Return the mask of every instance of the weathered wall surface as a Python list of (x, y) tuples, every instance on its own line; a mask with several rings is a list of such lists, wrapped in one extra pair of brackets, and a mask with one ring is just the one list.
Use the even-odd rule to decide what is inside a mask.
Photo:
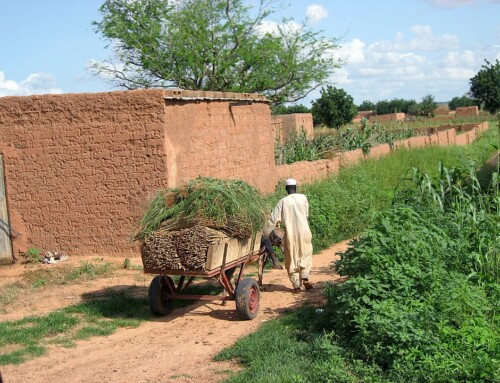
[(270, 126), (270, 113), (268, 104), (262, 96), (230, 93), (142, 90), (142, 91), (0, 98), (0, 152), (4, 154), (6, 186), (12, 228), (22, 235), (13, 241), (14, 255), (32, 246), (45, 250), (67, 251), (73, 254), (133, 251), (137, 248), (129, 240), (134, 228), (144, 211), (145, 202), (157, 189), (175, 186), (198, 176), (242, 179), (264, 191), (272, 191), (276, 182), (276, 173), (274, 161), (274, 140)]
[(459, 117), (474, 116), (478, 116), (479, 114), (479, 110), (477, 106), (472, 106), (468, 107), (458, 107), (456, 110), (456, 116)]
[[(274, 152), (274, 138), (271, 128), (271, 117), (268, 104), (255, 96), (254, 102), (244, 103), (240, 101), (194, 100), (188, 98), (197, 96), (195, 92), (182, 91), (185, 99), (167, 98), (165, 111), (166, 141), (168, 185), (174, 186), (199, 176), (211, 176), (220, 178), (241, 179), (266, 192), (273, 191), (276, 179)], [(225, 93), (224, 98), (237, 97), (237, 94)]]
[(359, 111), (353, 119), (353, 121), (351, 122), (356, 123), (361, 122), (363, 118), (368, 119), (372, 116), (375, 116), (375, 112), (373, 111)]
[(311, 138), (314, 137), (313, 117), (311, 113), (293, 113), (295, 114), (278, 115), (272, 116), (273, 131), (275, 132), (275, 137), (279, 139), (281, 143), (285, 141), (288, 135), (293, 134), (299, 134), (302, 132), (302, 128), (306, 133), (307, 137)]
[(370, 122), (377, 122), (396, 121), (404, 121), (405, 117), (406, 117), (405, 113), (391, 113), (393, 114), (378, 115), (370, 116), (369, 119)]
[(133, 249), (128, 240), (140, 214), (146, 196), (158, 188), (166, 186), (166, 154), (164, 150), (164, 102), (161, 91), (153, 91), (11, 97), (0, 98), (0, 150), (4, 155), (6, 183), (11, 226), (22, 235), (13, 241), (14, 255), (32, 245), (45, 250), (56, 250), (80, 253), (109, 252)]

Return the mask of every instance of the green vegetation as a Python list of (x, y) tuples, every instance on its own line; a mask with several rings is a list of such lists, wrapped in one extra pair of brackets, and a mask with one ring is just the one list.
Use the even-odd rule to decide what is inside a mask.
[[(317, 250), (339, 240), (351, 237), (365, 230), (361, 237), (354, 240), (336, 265), (337, 271), (350, 277), (345, 283), (327, 287), (328, 304), (321, 310), (305, 306), (263, 326), (258, 331), (217, 355), (217, 360), (236, 359), (246, 367), (242, 372), (229, 378), (227, 382), (378, 382), (382, 383), (425, 382), (497, 382), (500, 378), (499, 310), (500, 294), (499, 281), (500, 259), (498, 174), (493, 173), (491, 189), (483, 191), (470, 165), (477, 167), (487, 161), (495, 150), (492, 143), (498, 143), (498, 130), (490, 129), (482, 138), (467, 147), (427, 148), (412, 151), (400, 150), (378, 161), (366, 161), (359, 165), (345, 169), (331, 179), (305, 186), (301, 190), (309, 197), (312, 232)], [(440, 161), (450, 168), (463, 164), (462, 170), (436, 166)], [(407, 172), (412, 167), (421, 169)]]
[(355, 357), (380, 368), (390, 381), (399, 382), (459, 382), (472, 381), (493, 382), (500, 378), (500, 330), (499, 326), (500, 290), (500, 240), (498, 228), (500, 224), (498, 174), (493, 174), (491, 190), (483, 192), (473, 170), (449, 169), (441, 167), (436, 180), (415, 170), (412, 185), (401, 189), (396, 196), (392, 207), (386, 212), (379, 214), (368, 231), (352, 242), (350, 247), (336, 264), (336, 271), (350, 277), (344, 284), (328, 288), (327, 316), (331, 322), (324, 327), (332, 330), (340, 343), (350, 350)]
[(496, 59), (495, 63), (490, 63), (487, 59), (482, 67), (482, 68), (474, 77), (470, 79), (470, 92), (473, 97), (478, 100), (484, 105), (484, 109), (492, 113), (497, 113), (500, 109), (500, 61)]
[[(325, 248), (332, 244), (344, 239), (350, 238), (358, 234), (370, 224), (374, 212), (385, 210), (389, 207), (394, 196), (394, 190), (410, 168), (414, 167), (434, 176), (438, 174), (437, 165), (440, 161), (447, 167), (476, 165), (483, 164), (492, 156), (499, 139), (498, 130), (490, 128), (482, 137), (468, 146), (430, 147), (410, 150), (398, 149), (388, 156), (383, 157), (377, 160), (365, 160), (360, 165), (340, 169), (339, 173), (331, 177), (299, 188), (308, 196), (310, 207), (310, 223), (313, 234), (313, 244), (316, 252)], [(273, 195), (274, 201), (279, 197)]]
[(76, 340), (88, 339), (93, 336), (100, 336), (112, 334), (118, 327), (136, 327), (143, 321), (150, 317), (147, 300), (146, 298), (135, 298), (124, 292), (110, 291), (105, 294), (104, 298), (68, 307), (51, 313), (45, 316), (35, 317), (28, 317), (20, 320), (0, 322), (0, 365), (9, 364), (19, 364), (30, 358), (43, 355), (48, 345), (53, 344), (65, 347), (73, 347)]
[(291, 106), (279, 105), (271, 108), (271, 110), (273, 115), (281, 115), (299, 113), (310, 113), (311, 109), (303, 105), (298, 104), (300, 105), (289, 105)]
[(331, 52), (337, 49), (336, 40), (325, 36), (304, 24), (299, 28), (290, 27), (292, 20), (286, 20), (272, 32), (264, 33), (258, 30), (262, 22), (272, 16), (276, 10), (272, 1), (257, 1), (255, 7), (247, 6), (242, 0), (187, 0), (180, 2), (157, 0), (106, 0), (100, 8), (101, 20), (93, 23), (97, 32), (110, 42), (120, 66), (108, 61), (95, 63), (91, 68), (97, 73), (103, 74), (114, 83), (127, 89), (160, 87), (196, 90), (262, 93), (275, 105), (296, 101), (306, 96), (311, 90), (328, 82), (330, 75), (341, 65)]
[(321, 97), (313, 102), (311, 112), (312, 112), (315, 124), (323, 125), (332, 128), (338, 129), (342, 126), (352, 121), (357, 112), (352, 96), (348, 95), (343, 89), (333, 87), (329, 85), (325, 88), (321, 88)]
[(455, 110), (459, 107), (481, 106), (479, 101), (466, 96), (461, 96), (463, 97), (454, 97), (448, 104), (449, 109), (451, 110)]
[(177, 228), (188, 227), (195, 223), (223, 231), (234, 237), (249, 237), (254, 233), (261, 230), (264, 224), (265, 203), (257, 190), (245, 182), (237, 180), (226, 180), (204, 177), (199, 177), (190, 181), (181, 187), (158, 191), (150, 203), (141, 221), (134, 239), (141, 240), (148, 234), (162, 226), (167, 226), (171, 228)]
[(80, 266), (76, 267), (70, 265), (66, 265), (56, 268), (43, 268), (34, 270), (30, 270), (24, 273), (23, 278), (28, 285), (35, 287), (61, 285), (76, 281), (85, 281), (105, 277), (109, 277), (115, 268), (117, 267), (110, 262), (88, 262), (84, 261)]
[(27, 249), (26, 254), (26, 259), (28, 263), (37, 263), (41, 261), (42, 259), (41, 254), (40, 256), (40, 251), (39, 249), (34, 247), (31, 247)]
[(416, 100), (395, 99), (391, 100), (382, 100), (375, 103), (368, 100), (363, 101), (359, 106), (357, 110), (364, 111), (372, 111), (379, 115), (395, 113), (409, 113), (417, 104)]
[(424, 119), (419, 117), (412, 121), (400, 122), (402, 121), (385, 122), (381, 123), (377, 122), (369, 123), (367, 119), (362, 119), (361, 123), (352, 123), (345, 125), (340, 130), (322, 129), (316, 129), (314, 137), (310, 139), (304, 129), (299, 133), (291, 132), (282, 142), (275, 140), (275, 161), (277, 165), (288, 164), (300, 161), (313, 161), (333, 157), (340, 152), (358, 149), (362, 149), (364, 154), (368, 154), (371, 148), (379, 144), (388, 143), (393, 149), (395, 141), (409, 138), (414, 136), (427, 134), (430, 129), (447, 125), (480, 123), (485, 120), (485, 116), (471, 116), (469, 117), (454, 118), (445, 123), (441, 120)]
[(34, 270), (28, 270), (23, 275), (22, 281), (17, 282), (0, 286), (0, 312), (4, 312), (6, 306), (13, 304), (21, 294), (25, 295), (33, 293), (37, 289), (42, 287), (62, 285), (77, 281), (85, 281), (110, 276), (116, 267), (112, 263), (108, 262), (103, 263), (101, 262), (92, 263), (88, 262), (83, 262), (78, 267), (67, 265), (55, 268), (38, 268)]
[[(22, 363), (31, 358), (42, 355), (46, 352), (47, 346), (52, 344), (63, 347), (74, 347), (76, 341), (98, 336), (106, 336), (112, 334), (119, 327), (137, 327), (144, 321), (151, 319), (151, 314), (147, 298), (142, 287), (131, 287), (125, 290), (118, 291), (110, 289), (101, 294), (95, 296), (89, 295), (89, 301), (52, 312), (46, 316), (28, 317), (20, 320), (0, 322), (0, 365)], [(205, 281), (190, 285), (186, 294), (203, 295), (219, 295), (222, 291), (222, 287), (210, 281)], [(174, 308), (181, 308), (197, 302), (190, 300), (176, 300), (172, 303)]]
[(366, 155), (369, 152), (370, 148), (378, 144), (387, 143), (393, 148), (395, 140), (410, 138), (414, 135), (414, 131), (410, 128), (388, 129), (378, 123), (369, 124), (367, 120), (363, 119), (361, 127), (355, 126), (349, 126), (338, 131), (330, 131), (318, 133), (312, 138), (308, 138), (307, 134), (303, 129), (299, 134), (293, 133), (289, 134), (285, 139), (283, 144), (278, 139), (275, 143), (275, 158), (276, 164), (289, 164), (300, 161), (312, 161), (332, 157), (337, 153), (361, 148)]
[(288, 164), (300, 161), (312, 161), (321, 159), (327, 157), (332, 151), (337, 150), (338, 145), (338, 140), (334, 134), (319, 134), (310, 139), (303, 128), (300, 133), (292, 133), (285, 137), (284, 143), (282, 143), (278, 140), (275, 141), (275, 161), (277, 165)]
[(419, 104), (416, 104), (411, 107), (410, 108), (408, 112), (411, 114), (416, 115), (424, 116), (426, 117), (430, 117), (434, 116), (434, 111), (437, 107), (439, 105), (435, 101), (433, 96), (429, 94), (429, 95), (424, 96)]

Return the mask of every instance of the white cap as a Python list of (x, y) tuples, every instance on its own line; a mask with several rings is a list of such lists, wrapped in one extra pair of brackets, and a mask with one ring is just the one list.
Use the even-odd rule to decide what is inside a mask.
[(286, 186), (296, 186), (297, 184), (296, 180), (294, 179), (287, 179), (285, 183)]

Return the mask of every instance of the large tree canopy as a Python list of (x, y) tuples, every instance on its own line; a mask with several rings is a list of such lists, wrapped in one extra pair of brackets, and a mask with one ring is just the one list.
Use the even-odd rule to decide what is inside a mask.
[(500, 110), (500, 62), (498, 58), (494, 64), (486, 60), (482, 68), (474, 77), (470, 79), (470, 94), (484, 104), (484, 108), (489, 112), (494, 113)]
[(173, 87), (183, 89), (258, 93), (263, 93), (275, 106), (285, 102), (294, 102), (304, 97), (312, 90), (328, 82), (328, 78), (341, 63), (332, 54), (337, 47), (336, 40), (324, 38), (321, 34), (289, 20), (274, 24), (272, 31), (265, 32), (266, 20), (275, 11), (271, 3), (275, 0), (261, 0), (258, 8), (247, 7), (242, 0), (106, 0), (100, 8), (102, 19), (93, 23), (96, 29), (110, 44), (117, 58), (93, 63), (91, 67), (95, 73), (104, 75), (112, 82), (128, 89), (155, 87)]

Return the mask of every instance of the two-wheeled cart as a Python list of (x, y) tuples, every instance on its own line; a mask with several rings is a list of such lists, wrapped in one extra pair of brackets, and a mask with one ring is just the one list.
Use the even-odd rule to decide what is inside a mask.
[[(212, 301), (216, 300), (236, 302), (236, 310), (241, 318), (247, 320), (254, 319), (258, 313), (260, 302), (260, 292), (259, 283), (251, 278), (243, 278), (244, 269), (246, 264), (255, 262), (262, 258), (263, 251), (255, 249), (255, 238), (251, 246), (251, 252), (232, 260), (229, 254), (230, 250), (227, 243), (224, 243), (222, 261), (219, 266), (208, 270), (161, 270), (144, 268), (145, 273), (157, 274), (150, 283), (148, 294), (150, 310), (157, 315), (166, 315), (171, 311), (173, 301), (177, 299)], [(185, 292), (196, 278), (216, 278), (224, 290), (223, 295), (195, 295), (189, 294)], [(176, 284), (172, 276), (180, 276)], [(232, 281), (234, 274), (238, 271), (234, 284)]]

